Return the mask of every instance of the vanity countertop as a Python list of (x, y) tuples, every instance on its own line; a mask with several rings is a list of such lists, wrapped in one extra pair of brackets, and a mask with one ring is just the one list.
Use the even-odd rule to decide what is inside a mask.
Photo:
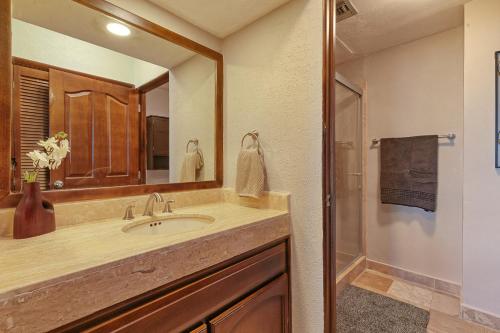
[(248, 207), (230, 202), (218, 202), (175, 209), (173, 214), (199, 214), (211, 216), (216, 220), (202, 229), (171, 235), (136, 235), (122, 232), (122, 228), (129, 222), (118, 218), (102, 220), (65, 227), (49, 234), (22, 240), (0, 239), (0, 319), (0, 331), (30, 331), (31, 324), (42, 311), (46, 312), (48, 307), (54, 310), (52, 314), (44, 314), (43, 326), (36, 329), (51, 329), (80, 318), (93, 312), (183, 277), (273, 241), (289, 235), (289, 215), (287, 210)]

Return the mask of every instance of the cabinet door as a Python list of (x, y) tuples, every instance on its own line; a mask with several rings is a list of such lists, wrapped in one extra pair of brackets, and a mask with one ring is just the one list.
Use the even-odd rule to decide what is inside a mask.
[(61, 167), (51, 173), (51, 188), (53, 181), (62, 180), (65, 188), (96, 186), (136, 184), (138, 180), (138, 122), (137, 93), (131, 88), (83, 76), (54, 69), (49, 70), (50, 99), (49, 126), (51, 135), (64, 130), (69, 136), (71, 151)]
[(260, 289), (210, 321), (210, 331), (213, 333), (252, 333), (256, 332), (263, 333), (280, 333), (289, 332), (289, 310), (288, 277), (284, 273), (282, 276), (270, 283)]

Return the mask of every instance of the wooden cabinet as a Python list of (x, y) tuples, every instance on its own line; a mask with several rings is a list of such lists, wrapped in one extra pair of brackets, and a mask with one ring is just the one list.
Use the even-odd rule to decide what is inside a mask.
[(289, 322), (288, 324), (289, 312), (288, 278), (286, 274), (269, 283), (210, 321), (210, 333), (251, 333), (255, 332), (264, 333), (284, 333), (289, 331)]
[(287, 252), (287, 242), (283, 242), (226, 266), (222, 268), (214, 267), (212, 272), (198, 278), (188, 277), (189, 283), (177, 285), (173, 287), (166, 286), (164, 291), (155, 291), (154, 295), (149, 293), (119, 305), (115, 308), (104, 310), (100, 313), (61, 328), (56, 332), (146, 332), (150, 333), (161, 332), (233, 332), (244, 333), (248, 332), (277, 333), (290, 332), (289, 313), (288, 274), (289, 268)]
[(147, 169), (153, 170), (169, 169), (169, 118), (158, 116), (147, 116), (147, 157)]

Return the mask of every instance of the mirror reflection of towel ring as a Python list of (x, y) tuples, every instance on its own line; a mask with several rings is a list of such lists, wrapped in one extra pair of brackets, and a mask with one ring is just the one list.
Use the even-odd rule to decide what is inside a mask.
[(198, 150), (198, 146), (199, 142), (198, 139), (194, 138), (196, 139), (192, 139), (187, 142), (186, 149), (186, 153), (190, 152), (189, 151), (189, 146), (192, 142), (195, 146), (195, 149)]

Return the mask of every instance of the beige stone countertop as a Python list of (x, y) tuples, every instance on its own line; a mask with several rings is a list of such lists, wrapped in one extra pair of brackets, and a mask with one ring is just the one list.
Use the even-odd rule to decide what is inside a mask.
[[(93, 270), (97, 270), (104, 265), (119, 264), (120, 260), (127, 259), (160, 249), (173, 249), (192, 240), (207, 239), (224, 231), (248, 227), (255, 223), (261, 223), (280, 217), (288, 216), (288, 212), (281, 210), (244, 207), (233, 203), (222, 202), (174, 209), (174, 214), (198, 214), (211, 216), (216, 220), (202, 229), (176, 234), (145, 235), (127, 234), (121, 230), (130, 221), (125, 221), (120, 218), (106, 219), (61, 228), (52, 233), (32, 238), (19, 240), (0, 238), (0, 301), (7, 299), (15, 295), (42, 287), (47, 283), (51, 284), (83, 274), (90, 274)], [(135, 221), (147, 218), (138, 213)]]

